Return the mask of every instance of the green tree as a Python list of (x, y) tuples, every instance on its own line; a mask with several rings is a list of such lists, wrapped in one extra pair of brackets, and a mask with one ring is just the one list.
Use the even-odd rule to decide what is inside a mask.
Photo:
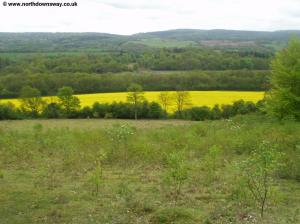
[(67, 117), (71, 117), (74, 113), (75, 112), (79, 110), (80, 106), (80, 102), (79, 98), (73, 95), (73, 89), (70, 87), (63, 87), (59, 89), (57, 94), (59, 102), (59, 104)]
[(163, 107), (164, 110), (167, 111), (169, 106), (171, 105), (172, 98), (169, 92), (161, 92), (158, 97), (159, 102), (160, 102)]
[(127, 102), (133, 105), (134, 107), (134, 115), (136, 121), (137, 119), (138, 106), (143, 102), (145, 98), (144, 99), (144, 94), (143, 90), (141, 86), (137, 84), (131, 84), (127, 90), (129, 92), (127, 96)]
[(185, 106), (191, 105), (191, 98), (189, 92), (185, 91), (176, 91), (175, 95), (174, 97), (176, 102), (177, 108), (177, 112), (178, 112), (180, 116), (182, 116), (182, 112)]
[(271, 114), (281, 119), (287, 116), (291, 116), (300, 121), (300, 39), (294, 38), (291, 39), (287, 48), (277, 54), (276, 57), (272, 63), (271, 84), (271, 90), (267, 96), (267, 111)]
[(21, 106), (22, 110), (30, 113), (32, 117), (37, 117), (42, 110), (45, 104), (45, 101), (43, 101), (40, 91), (38, 89), (30, 87), (31, 86), (26, 86), (22, 88), (20, 96)]
[(149, 111), (147, 115), (147, 118), (156, 119), (162, 118), (162, 117), (166, 116), (166, 113), (159, 104), (155, 102), (151, 102), (148, 107), (149, 107)]

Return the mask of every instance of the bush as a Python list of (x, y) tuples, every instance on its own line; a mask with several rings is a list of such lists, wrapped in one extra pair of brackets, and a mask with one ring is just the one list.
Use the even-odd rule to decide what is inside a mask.
[(220, 105), (216, 105), (212, 108), (210, 116), (210, 119), (214, 120), (218, 120), (222, 118), (222, 112), (219, 106)]
[(202, 164), (205, 171), (206, 177), (205, 177), (207, 184), (210, 184), (216, 179), (217, 175), (217, 170), (219, 165), (220, 167), (222, 156), (222, 150), (221, 148), (217, 146), (210, 147), (207, 153), (203, 159), (203, 164)]
[(98, 102), (97, 102), (93, 104), (92, 109), (93, 117), (98, 118), (104, 118), (106, 114), (109, 110), (109, 107), (111, 107), (107, 104), (101, 104)]
[[(128, 103), (120, 102), (115, 102), (109, 105), (110, 104), (101, 104), (97, 102), (93, 106), (91, 110), (92, 116), (96, 118), (108, 118), (129, 119), (134, 119), (135, 115), (135, 109), (133, 105)], [(148, 119), (157, 119), (166, 117), (166, 113), (158, 103), (154, 102), (149, 103), (148, 101), (144, 101), (142, 104), (138, 104), (137, 107), (137, 115), (139, 118)]]
[(106, 119), (112, 119), (113, 118), (113, 114), (111, 113), (106, 113), (104, 117)]
[[(194, 107), (177, 112), (171, 115), (166, 112), (159, 103), (144, 101), (136, 106), (128, 103), (120, 102), (114, 102), (111, 104), (102, 104), (98, 102), (94, 103), (92, 107), (87, 107), (75, 109), (68, 109), (68, 112), (58, 103), (45, 104), (43, 109), (39, 115), (41, 117), (50, 119), (59, 118), (105, 118), (128, 119), (135, 119), (135, 110), (137, 110), (137, 116), (142, 119), (163, 119), (168, 117), (178, 119), (192, 120), (196, 121), (211, 120), (216, 120), (224, 118), (227, 119), (236, 115), (250, 113), (262, 110), (263, 102), (258, 102), (256, 106), (253, 102), (245, 102), (241, 100), (236, 102), (232, 105), (222, 105), (221, 109), (217, 104), (211, 109), (205, 106), (201, 107)], [(16, 109), (12, 104), (0, 104), (0, 120), (10, 119), (31, 118), (35, 118), (30, 111), (20, 110)]]
[(181, 118), (187, 120), (201, 121), (205, 120), (210, 119), (211, 115), (211, 112), (209, 108), (204, 106), (205, 107), (193, 107), (189, 109), (183, 110), (181, 113), (177, 112), (174, 113), (174, 117), (177, 118)]
[(60, 106), (56, 103), (51, 103), (47, 105), (44, 109), (42, 113), (42, 117), (50, 119), (53, 118), (60, 118), (61, 114), (61, 110)]
[(85, 107), (81, 109), (79, 113), (79, 117), (84, 118), (93, 118), (93, 113), (94, 115), (92, 108), (88, 107)]
[(148, 110), (147, 117), (151, 119), (155, 119), (164, 118), (166, 117), (166, 111), (164, 111), (160, 105), (161, 104), (159, 104), (155, 102), (151, 102), (148, 106)]
[(228, 119), (229, 118), (235, 116), (233, 115), (237, 115), (233, 113), (233, 109), (232, 105), (223, 105), (221, 106), (222, 114), (222, 118)]
[(245, 182), (247, 183), (247, 187), (252, 196), (254, 200), (259, 206), (260, 210), (261, 217), (263, 217), (265, 209), (270, 197), (271, 187), (272, 189), (272, 183), (274, 179), (273, 174), (279, 169), (280, 165), (279, 161), (282, 157), (281, 153), (277, 151), (276, 147), (267, 141), (263, 141), (260, 145), (257, 150), (253, 151), (249, 157), (245, 160), (240, 163), (241, 172), (241, 176), (243, 177)]
[(108, 112), (111, 112), (113, 114), (113, 118), (126, 119), (134, 119), (134, 110), (132, 106), (130, 104), (121, 102), (119, 103), (114, 102), (114, 103), (110, 105), (110, 108)]
[(193, 107), (189, 109), (182, 110), (180, 114), (178, 111), (174, 113), (172, 117), (178, 119), (193, 120), (197, 121), (210, 120), (217, 120), (223, 118), (227, 119), (234, 116), (241, 114), (242, 115), (258, 111), (258, 107), (252, 102), (246, 102), (242, 100), (241, 100), (234, 102), (233, 105), (222, 105), (221, 108), (217, 105), (216, 105), (211, 109), (205, 106), (201, 107)]
[(178, 152), (174, 152), (174, 153), (168, 155), (166, 159), (167, 164), (166, 165), (166, 171), (163, 177), (164, 183), (170, 188), (170, 192), (172, 195), (173, 199), (176, 203), (181, 193), (183, 185), (186, 181), (188, 178), (188, 168), (187, 164), (183, 158), (183, 154)]
[(15, 108), (13, 104), (9, 103), (5, 104), (0, 104), (0, 120), (11, 120), (20, 119), (21, 117), (21, 115), (19, 111)]
[(116, 161), (120, 160), (123, 164), (126, 168), (127, 167), (129, 160), (129, 147), (128, 145), (131, 139), (135, 134), (136, 132), (135, 128), (127, 124), (119, 125), (121, 124), (114, 124), (113, 127), (109, 128), (106, 133), (108, 138), (112, 145), (111, 149), (106, 158), (110, 161)]
[(209, 108), (207, 107), (195, 107), (191, 109), (191, 120), (201, 121), (209, 119), (211, 116), (211, 112)]
[(242, 115), (245, 114), (257, 111), (257, 109), (256, 105), (252, 102), (246, 102), (242, 100), (240, 100), (235, 102), (234, 101), (232, 108), (233, 115), (242, 114)]

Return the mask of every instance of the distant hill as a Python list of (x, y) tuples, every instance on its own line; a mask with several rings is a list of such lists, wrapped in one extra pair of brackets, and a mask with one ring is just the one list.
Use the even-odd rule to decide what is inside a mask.
[(133, 35), (134, 37), (143, 39), (148, 38), (153, 38), (172, 39), (189, 41), (212, 40), (236, 40), (243, 41), (247, 40), (258, 41), (287, 41), (292, 34), (300, 36), (300, 31), (295, 30), (295, 31), (291, 30), (287, 31), (276, 31), (272, 32), (262, 31), (247, 31), (225, 30), (218, 29), (214, 30), (210, 30), (178, 29), (179, 30), (160, 31), (156, 32), (142, 33)]
[(51, 52), (100, 52), (111, 51), (134, 50), (141, 50), (149, 48), (167, 48), (196, 47), (227, 47), (231, 48), (238, 47), (262, 47), (274, 50), (281, 49), (292, 35), (300, 36), (300, 31), (277, 31), (273, 32), (253, 31), (217, 30), (205, 30), (183, 29), (177, 30), (161, 31), (156, 32), (142, 33), (127, 36), (102, 33), (0, 33), (0, 53), (12, 53)]
[(101, 33), (0, 33), (0, 52), (24, 52), (28, 53), (33, 52), (49, 52), (72, 51), (100, 51), (111, 50), (116, 48), (124, 41), (126, 41), (127, 37), (125, 39), (118, 35), (109, 34)]

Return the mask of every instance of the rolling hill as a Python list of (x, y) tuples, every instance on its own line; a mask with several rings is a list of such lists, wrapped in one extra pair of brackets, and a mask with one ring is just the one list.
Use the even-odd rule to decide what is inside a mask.
[(151, 48), (176, 48), (192, 46), (197, 47), (261, 47), (275, 50), (285, 45), (291, 35), (295, 35), (300, 36), (300, 31), (277, 31), (273, 32), (253, 31), (217, 30), (204, 30), (182, 29), (177, 30), (161, 31), (157, 32), (141, 33), (127, 36), (101, 33), (0, 33), (0, 53), (23, 53), (46, 52), (96, 52), (134, 50), (141, 50)]

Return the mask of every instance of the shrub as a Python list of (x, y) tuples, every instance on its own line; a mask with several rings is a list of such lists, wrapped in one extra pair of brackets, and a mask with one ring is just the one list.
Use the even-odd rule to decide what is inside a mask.
[(149, 110), (147, 116), (147, 118), (154, 119), (165, 118), (166, 116), (166, 111), (164, 111), (160, 105), (161, 104), (159, 104), (155, 102), (151, 102), (148, 106)]
[(92, 107), (92, 109), (93, 117), (98, 118), (104, 118), (106, 113), (108, 113), (110, 106), (107, 104), (100, 104), (99, 102), (95, 102)]
[(94, 115), (92, 108), (85, 106), (87, 107), (82, 108), (79, 112), (79, 117), (84, 118), (93, 118), (93, 113)]
[(95, 162), (95, 167), (93, 172), (92, 173), (91, 179), (90, 179), (94, 186), (95, 186), (95, 190), (94, 191), (96, 195), (98, 195), (100, 186), (102, 184), (103, 180), (103, 161), (105, 160), (106, 156), (101, 154)]
[(232, 106), (233, 115), (242, 114), (242, 115), (245, 114), (257, 111), (257, 109), (256, 105), (252, 102), (248, 102), (248, 101), (246, 102), (242, 100), (240, 100), (235, 102), (234, 102)]
[(113, 118), (113, 114), (111, 113), (105, 113), (105, 114), (104, 118), (107, 119), (112, 119)]
[(279, 168), (279, 159), (281, 158), (282, 154), (278, 152), (274, 146), (269, 142), (263, 141), (257, 150), (253, 151), (249, 158), (240, 163), (241, 173), (244, 179), (247, 184), (247, 187), (253, 197), (254, 201), (259, 204), (261, 217), (263, 217), (266, 205), (269, 199), (272, 185), (271, 184), (273, 180), (273, 175), (275, 171)]
[(61, 115), (61, 110), (60, 106), (56, 103), (51, 103), (47, 105), (46, 106), (44, 109), (42, 113), (42, 117), (50, 119), (53, 118), (59, 118)]
[(93, 117), (100, 118), (110, 118), (127, 119), (131, 119), (135, 118), (135, 109), (137, 114), (138, 118), (151, 119), (155, 119), (164, 118), (166, 115), (166, 113), (158, 103), (154, 102), (149, 103), (148, 101), (143, 101), (143, 103), (140, 103), (135, 106), (131, 104), (122, 102), (115, 102), (109, 105), (110, 104), (104, 104), (96, 103), (93, 105), (92, 112)]
[(134, 117), (134, 113), (133, 109), (130, 104), (121, 102), (119, 103), (117, 103), (115, 102), (110, 105), (110, 110), (108, 111), (112, 113), (114, 118), (125, 119), (133, 119)]
[(217, 168), (220, 163), (222, 151), (222, 149), (217, 146), (210, 147), (207, 153), (203, 159), (203, 166), (206, 173), (206, 180), (209, 184), (210, 183), (214, 180), (217, 175)]
[(0, 120), (11, 120), (20, 119), (21, 117), (21, 115), (19, 111), (15, 108), (13, 104), (9, 103), (5, 104), (0, 104)]
[(222, 118), (222, 112), (219, 106), (220, 105), (216, 105), (212, 108), (210, 116), (210, 119), (214, 120), (218, 120)]
[(108, 155), (108, 159), (112, 159), (110, 160), (116, 159), (116, 156), (120, 156), (117, 158), (122, 160), (124, 165), (127, 167), (128, 163), (129, 156), (128, 153), (128, 145), (129, 139), (136, 133), (135, 128), (134, 128), (127, 124), (119, 125), (121, 124), (114, 124), (113, 127), (107, 130), (107, 134), (112, 144), (111, 150), (109, 154)]
[(228, 119), (229, 118), (234, 116), (236, 114), (234, 114), (232, 105), (223, 105), (221, 106), (222, 114), (222, 118)]
[(208, 107), (194, 107), (190, 109), (190, 116), (191, 116), (190, 118), (191, 120), (200, 121), (206, 120), (210, 118), (211, 117), (210, 110)]
[(166, 185), (171, 188), (170, 189), (172, 194), (172, 196), (175, 202), (176, 203), (181, 193), (182, 186), (184, 183), (188, 178), (188, 168), (187, 164), (184, 160), (183, 158), (183, 154), (178, 152), (174, 152), (166, 156), (166, 172), (164, 173), (163, 180)]

